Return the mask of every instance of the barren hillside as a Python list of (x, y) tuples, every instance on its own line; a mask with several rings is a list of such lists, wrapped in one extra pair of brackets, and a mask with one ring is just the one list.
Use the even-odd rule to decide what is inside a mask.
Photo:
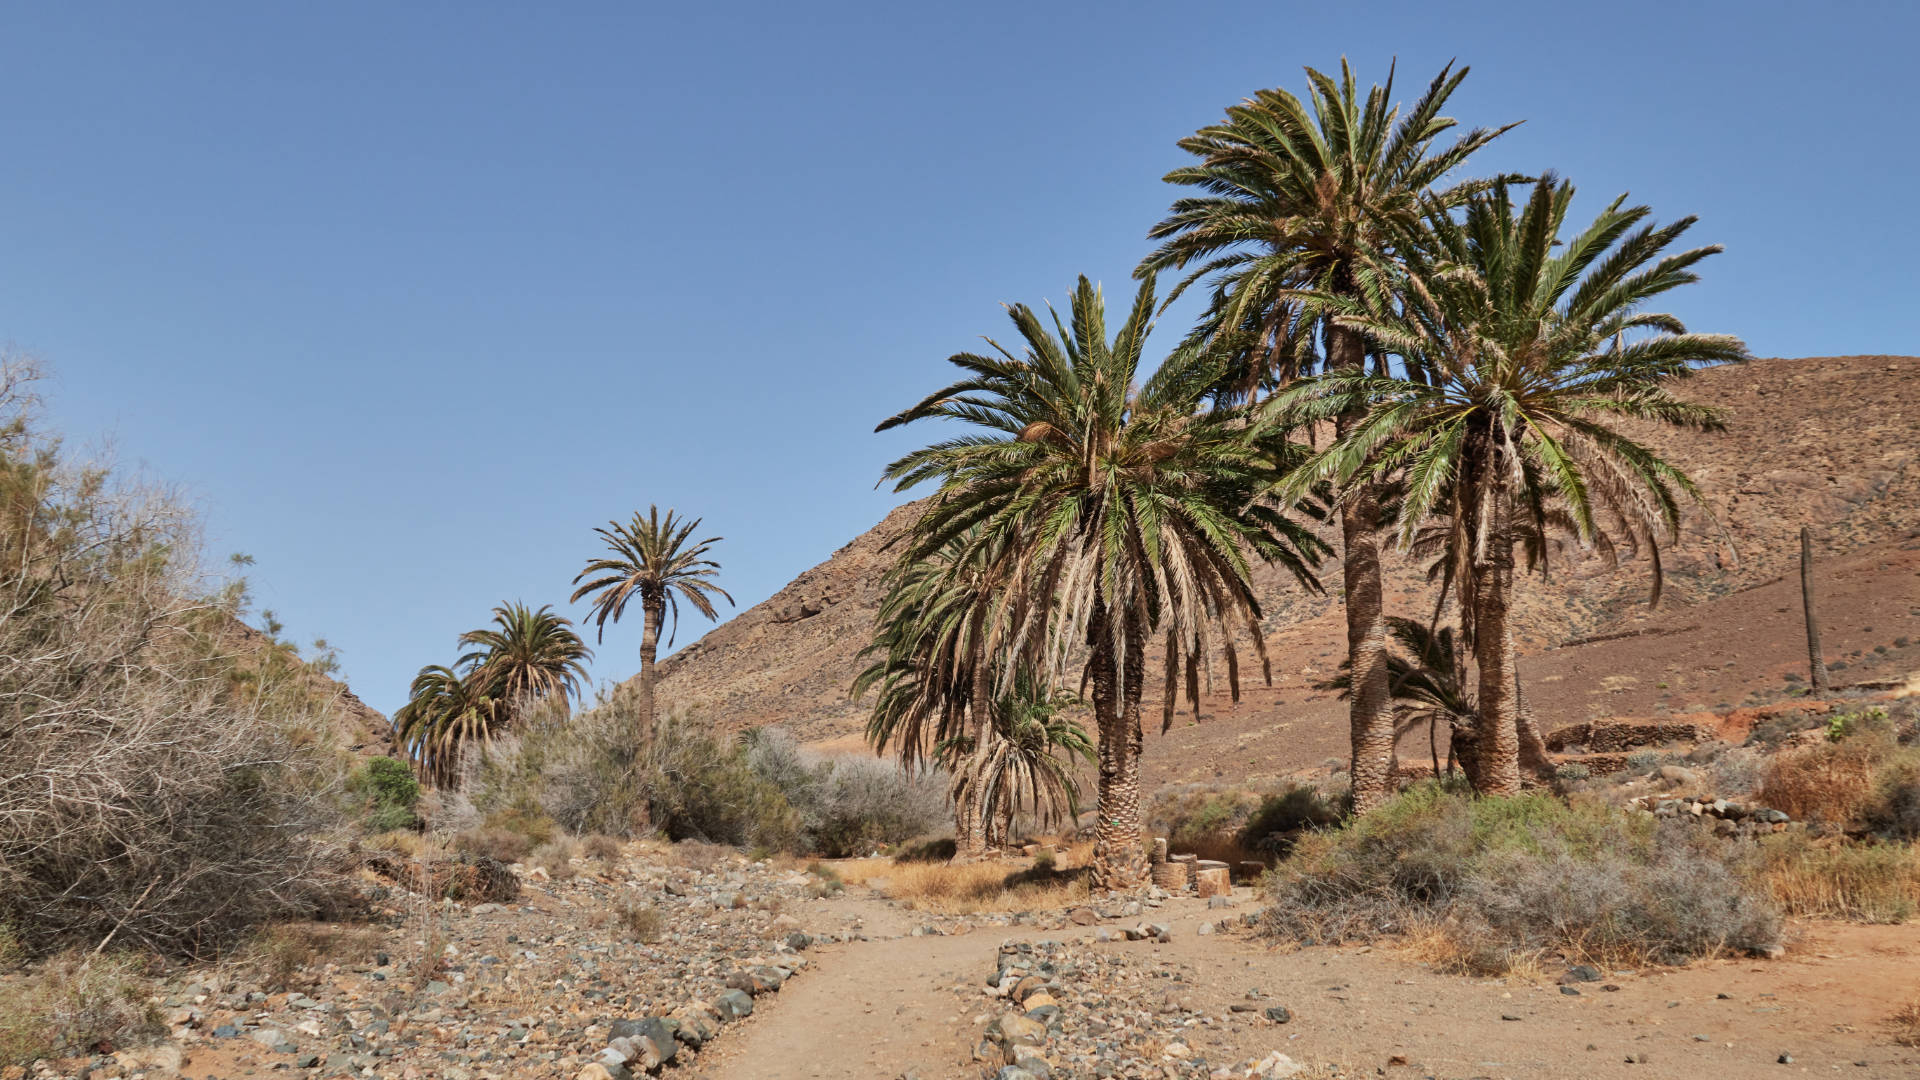
[[(1550, 567), (1548, 578), (1529, 577), (1518, 609), (1522, 650), (1533, 654), (1578, 639), (1636, 629), (1649, 619), (1699, 625), (1678, 613), (1778, 578), (1795, 564), (1799, 526), (1812, 525), (1820, 554), (1838, 555), (1905, 538), (1920, 525), (1920, 393), (1920, 357), (1858, 356), (1770, 360), (1702, 373), (1690, 387), (1691, 397), (1732, 410), (1728, 431), (1715, 435), (1659, 433), (1653, 437), (1701, 484), (1710, 512), (1690, 515), (1682, 543), (1663, 553), (1668, 589), (1659, 613), (1646, 609), (1650, 565), (1629, 558), (1618, 566), (1569, 550)], [(761, 604), (718, 627), (662, 664), (664, 700), (699, 707), (730, 728), (784, 722), (811, 742), (844, 741), (859, 729), (865, 713), (847, 694), (879, 597), (878, 578), (894, 555), (887, 545), (910, 526), (915, 507), (906, 505)], [(1293, 711), (1312, 702), (1331, 719), (1338, 709), (1307, 686), (1330, 672), (1342, 656), (1337, 560), (1322, 566), (1324, 593), (1308, 593), (1283, 574), (1264, 570), (1258, 578), (1277, 685), (1230, 711), (1246, 725), (1295, 728), (1299, 751), (1338, 748), (1338, 730)], [(1433, 601), (1422, 568), (1402, 561), (1393, 565), (1387, 595), (1394, 614), (1427, 615)], [(1630, 702), (1556, 681), (1549, 726)], [(1791, 635), (1797, 625), (1787, 618), (1767, 633)], [(1658, 672), (1613, 672), (1656, 684)], [(1725, 633), (1712, 623), (1699, 633)], [(1529, 667), (1552, 663), (1542, 654)]]

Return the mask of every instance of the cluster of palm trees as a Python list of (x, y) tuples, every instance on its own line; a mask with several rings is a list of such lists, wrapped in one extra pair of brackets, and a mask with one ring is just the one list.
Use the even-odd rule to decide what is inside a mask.
[[(1089, 685), (1097, 735), (1098, 809), (1093, 885), (1118, 890), (1142, 880), (1138, 771), (1147, 658), (1162, 662), (1163, 728), (1182, 693), (1197, 702), (1201, 668), (1221, 657), (1236, 698), (1243, 646), (1266, 663), (1250, 560), (1279, 564), (1310, 590), (1328, 548), (1310, 522), (1335, 517), (1347, 623), (1354, 811), (1365, 814), (1391, 794), (1396, 708), (1382, 576), (1382, 540), (1436, 559), (1434, 622), (1453, 611), (1449, 638), (1477, 669), (1472, 703), (1447, 711), (1454, 753), (1478, 792), (1515, 793), (1531, 731), (1507, 621), (1517, 561), (1544, 572), (1551, 541), (1652, 550), (1678, 533), (1681, 503), (1698, 492), (1680, 471), (1626, 431), (1623, 420), (1714, 430), (1719, 414), (1676, 397), (1672, 385), (1702, 367), (1746, 358), (1739, 339), (1694, 333), (1648, 303), (1695, 278), (1694, 265), (1719, 248), (1677, 249), (1693, 218), (1662, 226), (1618, 198), (1582, 228), (1568, 225), (1573, 186), (1550, 175), (1449, 179), (1505, 128), (1454, 132), (1443, 105), (1467, 73), (1448, 66), (1404, 113), (1392, 101), (1392, 78), (1361, 95), (1344, 60), (1338, 78), (1308, 69), (1309, 95), (1264, 90), (1179, 144), (1196, 159), (1165, 179), (1192, 189), (1148, 235), (1160, 243), (1135, 270), (1140, 286), (1124, 322), (1109, 332), (1102, 293), (1081, 277), (1065, 315), (1011, 307), (1018, 344), (950, 357), (962, 376), (880, 426), (943, 418), (966, 430), (902, 457), (884, 473), (899, 489), (938, 484), (895, 567), (860, 690), (878, 690), (869, 737), (909, 759), (942, 748), (962, 773), (1008, 755), (994, 747), (1021, 698)], [(1147, 360), (1158, 272), (1184, 271), (1174, 296), (1198, 283), (1212, 290), (1198, 324), (1156, 365)], [(961, 851), (984, 849), (989, 808), (972, 785), (956, 789)]]
[[(409, 701), (394, 716), (394, 740), (428, 781), (442, 786), (457, 783), (467, 748), (487, 745), (502, 733), (524, 727), (538, 717), (564, 722), (585, 678), (585, 663), (593, 656), (568, 620), (544, 605), (536, 611), (516, 601), (494, 609), (493, 626), (460, 635), (459, 646), (470, 649), (451, 666), (431, 665), (420, 670), (412, 684)], [(625, 524), (614, 522), (596, 530), (609, 554), (590, 560), (574, 581), (569, 603), (591, 598), (589, 617), (602, 641), (606, 622), (621, 620), (630, 602), (638, 601), (644, 619), (630, 760), (645, 762), (655, 722), (656, 654), (662, 625), (668, 628), (670, 647), (682, 599), (710, 620), (718, 618), (712, 599), (733, 599), (713, 581), (720, 568), (709, 556), (719, 537), (693, 540), (701, 519), (688, 520), (654, 506)]]
[(393, 715), (395, 744), (407, 752), (424, 778), (441, 787), (456, 783), (466, 748), (490, 744), (499, 734), (522, 725), (544, 705), (555, 706), (562, 715), (585, 677), (585, 665), (592, 655), (566, 619), (553, 613), (549, 605), (535, 610), (520, 602), (511, 602), (494, 608), (492, 626), (461, 634), (458, 644), (469, 649), (452, 664), (424, 666), (411, 684), (409, 701)]

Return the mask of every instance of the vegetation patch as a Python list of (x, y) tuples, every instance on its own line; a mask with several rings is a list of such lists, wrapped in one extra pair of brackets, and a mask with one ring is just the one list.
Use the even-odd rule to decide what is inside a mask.
[(1272, 904), (1262, 919), (1268, 934), (1303, 944), (1369, 941), (1387, 935), (1427, 931), (1447, 946), (1437, 957), (1445, 968), (1495, 974), (1547, 952), (1601, 964), (1680, 963), (1695, 957), (1767, 948), (1777, 941), (1781, 924), (1773, 903), (1743, 875), (1739, 853), (1698, 829), (1633, 816), (1596, 804), (1570, 805), (1548, 794), (1478, 799), (1445, 784), (1418, 785), (1338, 830), (1309, 834), (1267, 878)]
[(1231, 863), (1257, 859), (1271, 860), (1286, 853), (1305, 830), (1328, 828), (1341, 821), (1341, 807), (1312, 786), (1286, 783), (1265, 784), (1198, 784), (1170, 785), (1157, 792), (1146, 813), (1151, 832), (1168, 837), (1170, 849)]
[(1899, 923), (1911, 917), (1920, 898), (1920, 859), (1909, 844), (1888, 842), (1852, 843), (1841, 837), (1817, 838), (1800, 829), (1764, 838), (1760, 846), (1760, 872), (1771, 897), (1789, 915), (1841, 918), (1876, 923)]
[(92, 955), (76, 950), (53, 958), (26, 975), (0, 981), (0, 999), (7, 1003), (0, 1011), (0, 1065), (27, 1065), (41, 1058), (77, 1055), (103, 1045), (124, 1048), (163, 1035), (165, 1030), (148, 1001), (154, 988), (142, 974), (140, 960), (129, 954)]

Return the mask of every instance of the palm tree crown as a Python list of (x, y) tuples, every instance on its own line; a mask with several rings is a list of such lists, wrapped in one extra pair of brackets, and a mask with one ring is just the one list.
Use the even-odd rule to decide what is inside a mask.
[(586, 674), (585, 663), (593, 655), (572, 628), (571, 621), (552, 612), (550, 604), (535, 610), (517, 601), (494, 608), (493, 626), (464, 633), (458, 643), (476, 650), (460, 657), (459, 665), (469, 667), (487, 695), (518, 709), (537, 700), (567, 699), (577, 694)]
[(573, 582), (577, 587), (568, 602), (594, 595), (590, 617), (596, 627), (597, 639), (603, 640), (605, 623), (620, 620), (629, 602), (638, 596), (644, 609), (658, 604), (670, 618), (668, 644), (670, 648), (677, 625), (679, 599), (684, 599), (709, 620), (718, 620), (711, 596), (718, 596), (733, 604), (731, 596), (711, 580), (721, 568), (707, 557), (712, 546), (723, 538), (713, 537), (688, 543), (702, 519), (676, 520), (676, 512), (670, 509), (663, 519), (654, 505), (644, 517), (636, 511), (630, 524), (614, 522), (595, 530), (613, 555), (592, 560)]

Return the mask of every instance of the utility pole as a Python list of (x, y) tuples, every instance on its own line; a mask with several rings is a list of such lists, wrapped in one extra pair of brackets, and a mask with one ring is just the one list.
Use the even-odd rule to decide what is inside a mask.
[(1810, 667), (1810, 684), (1814, 693), (1823, 694), (1829, 690), (1828, 672), (1823, 658), (1819, 627), (1815, 612), (1810, 529), (1804, 525), (1800, 531), (1801, 564), (1800, 569), (1803, 603)]

